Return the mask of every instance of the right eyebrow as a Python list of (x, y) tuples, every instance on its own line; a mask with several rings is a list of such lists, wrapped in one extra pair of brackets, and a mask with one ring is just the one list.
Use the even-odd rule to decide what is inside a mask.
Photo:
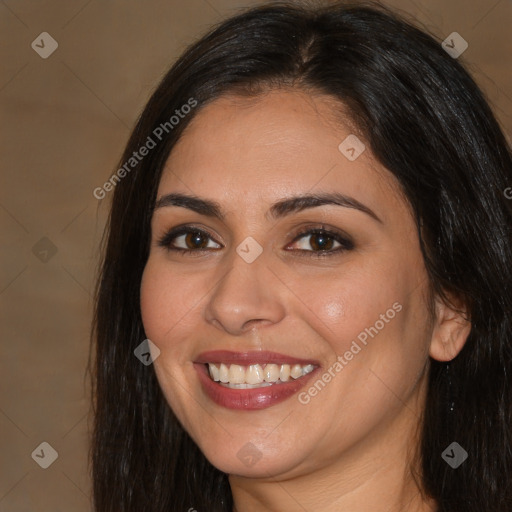
[(170, 193), (159, 198), (154, 206), (154, 210), (165, 207), (175, 206), (189, 209), (199, 214), (210, 217), (215, 217), (221, 220), (225, 220), (225, 215), (217, 202), (211, 200), (199, 198), (194, 196), (178, 193)]

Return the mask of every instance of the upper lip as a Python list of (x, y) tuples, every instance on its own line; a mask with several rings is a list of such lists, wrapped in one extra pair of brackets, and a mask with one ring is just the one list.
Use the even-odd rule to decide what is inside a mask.
[(195, 361), (197, 363), (223, 363), (245, 365), (266, 363), (283, 364), (296, 364), (305, 365), (312, 364), (318, 366), (319, 364), (317, 361), (308, 359), (308, 360), (278, 353), (269, 351), (254, 351), (238, 352), (226, 350), (216, 350), (214, 351), (201, 352)]

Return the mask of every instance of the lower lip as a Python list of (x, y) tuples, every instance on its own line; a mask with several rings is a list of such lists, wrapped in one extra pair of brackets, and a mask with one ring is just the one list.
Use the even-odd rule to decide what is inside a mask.
[(312, 372), (296, 380), (291, 380), (287, 382), (259, 388), (247, 389), (234, 389), (225, 387), (214, 381), (210, 378), (206, 365), (201, 363), (194, 363), (194, 367), (198, 373), (203, 389), (212, 401), (219, 405), (230, 409), (249, 410), (255, 410), (264, 409), (283, 401), (298, 392), (310, 379), (320, 368), (316, 368)]

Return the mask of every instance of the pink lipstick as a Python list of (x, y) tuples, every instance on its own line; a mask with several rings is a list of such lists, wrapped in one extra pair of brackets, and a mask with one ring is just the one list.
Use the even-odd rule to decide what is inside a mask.
[[(219, 405), (230, 409), (249, 410), (257, 410), (266, 408), (283, 401), (296, 393), (307, 384), (320, 367), (318, 362), (267, 351), (237, 352), (221, 350), (205, 352), (199, 355), (193, 365), (196, 370), (204, 392), (212, 401)], [(229, 376), (233, 375), (231, 365), (235, 365), (234, 372), (237, 376), (234, 383), (227, 379), (226, 368), (230, 370)], [(213, 379), (209, 367), (218, 375)], [(247, 384), (245, 379), (252, 380), (256, 374), (256, 380)], [(218, 376), (219, 366), (223, 372), (222, 378)], [(292, 368), (292, 377), (290, 377), (290, 368)], [(252, 377), (246, 377), (248, 371)], [(262, 383), (262, 374), (266, 377)], [(284, 378), (282, 382), (279, 377)]]

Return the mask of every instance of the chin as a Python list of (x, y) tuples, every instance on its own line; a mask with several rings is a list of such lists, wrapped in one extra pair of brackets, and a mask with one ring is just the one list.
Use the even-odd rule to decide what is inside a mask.
[(281, 452), (275, 452), (267, 455), (251, 442), (247, 442), (239, 450), (221, 455), (217, 453), (209, 455), (207, 451), (203, 452), (211, 464), (218, 469), (223, 472), (230, 475), (251, 478), (268, 478), (291, 473), (296, 468), (301, 464), (300, 457), (287, 457)]

